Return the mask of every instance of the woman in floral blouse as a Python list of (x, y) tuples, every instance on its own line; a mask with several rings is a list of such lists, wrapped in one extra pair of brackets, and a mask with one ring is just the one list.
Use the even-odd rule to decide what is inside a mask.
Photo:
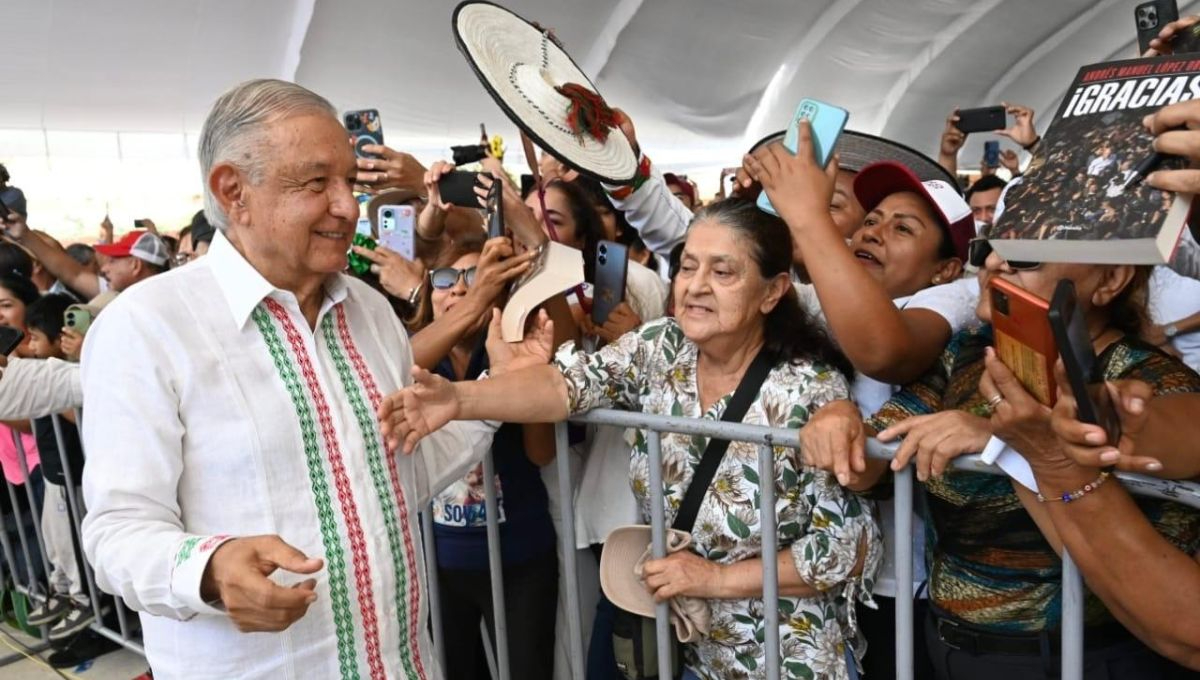
[[(534, 365), (481, 381), (451, 383), (414, 368), (415, 385), (386, 399), (380, 414), (389, 443), (411, 450), (420, 438), (452, 419), (494, 419), (510, 422), (553, 422), (595, 408), (612, 407), (655, 414), (718, 419), (754, 357), (764, 345), (778, 360), (742, 422), (798, 429), (822, 404), (847, 397), (848, 364), (801, 310), (790, 280), (790, 235), (785, 223), (745, 202), (729, 200), (701, 209), (690, 228), (673, 292), (677, 317), (649, 323), (593, 354), (564, 349), (550, 365), (547, 343), (527, 340), (517, 361)], [(796, 451), (776, 447), (775, 462), (778, 525), (765, 533), (780, 540), (780, 639), (788, 678), (848, 678), (847, 650), (862, 654), (848, 606), (855, 597), (869, 602), (872, 579), (881, 557), (880, 534), (863, 501), (844, 491), (830, 474), (803, 466)], [(713, 679), (762, 677), (764, 671), (761, 544), (756, 446), (737, 442), (730, 445), (699, 511), (690, 551), (646, 563), (645, 584), (660, 600), (683, 595), (707, 599), (712, 613), (710, 635), (689, 646), (686, 665), (693, 676)], [(662, 437), (662, 462), (667, 524), (671, 523), (707, 444), (705, 438), (673, 434)], [(645, 436), (638, 436), (631, 458), (631, 481), (646, 520), (650, 515), (648, 457)]]

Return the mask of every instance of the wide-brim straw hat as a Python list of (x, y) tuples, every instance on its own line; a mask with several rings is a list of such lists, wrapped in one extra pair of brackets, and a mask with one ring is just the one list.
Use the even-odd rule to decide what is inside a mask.
[(630, 184), (634, 179), (638, 161), (630, 143), (615, 125), (611, 112), (591, 82), (551, 34), (508, 10), (488, 2), (469, 0), (458, 5), (452, 16), (453, 33), (458, 47), (485, 88), (509, 118), (537, 145), (577, 171), (611, 184)]

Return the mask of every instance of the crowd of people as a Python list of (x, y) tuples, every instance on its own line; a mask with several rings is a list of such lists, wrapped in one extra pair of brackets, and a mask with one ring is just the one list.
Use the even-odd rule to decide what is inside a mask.
[[(497, 639), (487, 516), (497, 518), (510, 678), (557, 678), (569, 673), (562, 517), (573, 515), (589, 680), (655, 676), (641, 622), (622, 606), (632, 600), (672, 601), (681, 641), (681, 678), (764, 678), (764, 628), (778, 627), (785, 678), (894, 677), (897, 598), (914, 598), (917, 678), (1057, 678), (1063, 617), (1062, 552), (1069, 551), (1085, 578), (1084, 678), (1187, 678), (1200, 668), (1200, 508), (1132, 495), (1112, 472), (1200, 481), (1200, 246), (1186, 230), (1173, 260), (1160, 266), (1004, 261), (985, 240), (1007, 202), (1031, 193), (1077, 206), (1083, 222), (1120, 226), (1200, 188), (1194, 173), (1170, 166), (1147, 177), (1135, 207), (1114, 211), (1109, 187), (1125, 183), (1131, 159), (1115, 157), (1107, 137), (1041, 151), (1034, 110), (1005, 103), (1013, 125), (997, 132), (1027, 153), (1075, 153), (1081, 173), (1045, 187), (1024, 182), (1017, 148), (967, 181), (957, 170), (965, 138), (951, 112), (934, 158), (889, 139), (846, 130), (828, 167), (816, 164), (810, 128), (801, 124), (795, 154), (774, 134), (749, 149), (718, 196), (705, 202), (693, 181), (655, 166), (629, 115), (600, 102), (638, 161), (631, 184), (610, 184), (543, 147), (526, 182), (491, 154), (477, 164), (479, 209), (445, 202), (438, 181), (460, 168), (373, 144), (358, 158), (333, 106), (318, 94), (283, 80), (253, 80), (232, 87), (214, 103), (199, 137), (204, 209), (175, 234), (153, 224), (119, 235), (106, 217), (95, 245), (58, 243), (0, 165), (4, 242), (0, 244), (0, 325), (22, 331), (0, 374), (0, 465), (14, 494), (0, 494), (5, 533), (38, 535), (47, 567), (6, 553), (3, 590), (33, 584), (24, 624), (47, 627), (54, 666), (67, 667), (117, 646), (93, 630), (126, 606), (140, 614), (140, 633), (154, 677), (487, 678)], [(996, 278), (1048, 301), (1061, 281), (1071, 281), (1122, 435), (1083, 422), (1061, 365), (1054, 405), (1041, 404), (995, 354), (990, 283)], [(637, 428), (571, 425), (565, 452), (552, 425), (598, 407), (798, 429), (801, 449), (774, 447), (775, 480), (759, 479), (757, 446), (735, 441), (712, 457), (706, 437), (663, 436), (660, 471), (650, 470), (650, 437)], [(510, 287), (539, 266), (551, 241), (581, 252), (583, 283), (542, 302), (517, 343), (502, 340), (502, 312)], [(1121, 133), (1200, 163), (1200, 101), (1172, 105)], [(648, 525), (656, 498), (686, 539), (663, 558), (625, 562), (629, 525)], [(623, 298), (603, 320), (591, 315), (605, 242), (629, 249)], [(893, 535), (892, 473), (912, 464), (918, 494), (913, 536)], [(415, 209), (412, 259), (379, 243), (381, 206)], [(954, 458), (990, 450), (1024, 459), (1034, 480), (952, 468)], [(779, 621), (764, 615), (763, 546), (778, 544)], [(896, 582), (895, 542), (913, 541), (913, 583)], [(776, 527), (759, 523), (763, 484), (774, 486)], [(894, 461), (867, 459), (865, 441), (898, 442)], [(557, 466), (569, 466), (574, 503), (561, 504)], [(371, 220), (370, 239), (355, 241), (360, 213)], [(500, 213), (505, 233), (488, 238), (488, 224)], [(756, 207), (764, 191), (778, 216)], [(93, 570), (101, 602), (86, 586)], [(693, 479), (713, 480), (692, 496)]]

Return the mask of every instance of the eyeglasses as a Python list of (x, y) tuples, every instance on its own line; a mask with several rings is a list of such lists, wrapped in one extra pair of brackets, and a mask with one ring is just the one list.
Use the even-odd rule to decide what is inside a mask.
[[(990, 241), (985, 238), (976, 238), (969, 241), (968, 246), (968, 262), (972, 267), (983, 268), (988, 257), (993, 251)], [(1038, 269), (1043, 265), (1039, 262), (1005, 260), (1006, 265), (1013, 270), (1028, 271)]]
[(475, 280), (477, 268), (475, 266), (462, 270), (450, 267), (437, 268), (431, 271), (429, 275), (432, 287), (441, 290), (446, 290), (454, 287), (460, 279), (464, 280), (467, 287), (472, 286)]

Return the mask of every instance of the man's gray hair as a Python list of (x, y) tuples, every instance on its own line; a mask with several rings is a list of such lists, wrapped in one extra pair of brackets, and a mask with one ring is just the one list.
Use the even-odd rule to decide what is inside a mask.
[(217, 99), (205, 121), (199, 141), (199, 154), (204, 192), (204, 211), (209, 223), (223, 231), (228, 227), (228, 220), (209, 184), (209, 175), (216, 164), (228, 162), (247, 172), (253, 184), (261, 181), (269, 150), (259, 148), (259, 141), (268, 124), (299, 114), (315, 111), (328, 113), (336, 118), (336, 110), (328, 100), (298, 84), (274, 79), (258, 79), (244, 82), (228, 90)]

